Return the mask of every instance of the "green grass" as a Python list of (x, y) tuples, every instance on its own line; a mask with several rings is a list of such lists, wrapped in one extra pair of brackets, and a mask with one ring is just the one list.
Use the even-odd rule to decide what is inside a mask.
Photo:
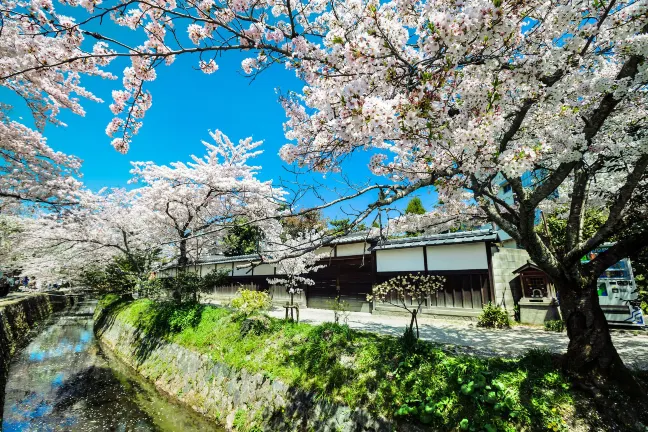
[[(513, 431), (522, 429), (533, 430), (568, 430), (567, 420), (576, 416), (575, 396), (568, 381), (556, 368), (550, 353), (533, 351), (518, 359), (487, 359), (447, 353), (431, 343), (419, 342), (413, 350), (407, 350), (399, 339), (351, 330), (345, 326), (326, 324), (317, 326), (291, 323), (270, 318), (270, 328), (263, 334), (248, 333), (244, 338), (240, 334), (241, 319), (225, 308), (196, 305), (183, 306), (182, 311), (174, 313), (174, 306), (155, 303), (149, 300), (139, 300), (127, 303), (111, 297), (102, 301), (101, 306), (112, 310), (119, 318), (149, 333), (209, 355), (215, 360), (236, 368), (243, 368), (307, 391), (315, 391), (318, 398), (345, 404), (353, 408), (361, 406), (373, 413), (402, 421), (429, 425), (433, 430)], [(186, 322), (184, 326), (174, 325), (183, 313), (196, 317)]]

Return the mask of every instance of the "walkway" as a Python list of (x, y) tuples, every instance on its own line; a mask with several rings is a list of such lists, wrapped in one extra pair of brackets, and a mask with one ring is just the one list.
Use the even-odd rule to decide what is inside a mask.
[(25, 298), (42, 293), (38, 292), (24, 292), (11, 292), (6, 296), (0, 298), (0, 307), (5, 306), (9, 306), (7, 305), (13, 304)]
[[(489, 356), (517, 356), (533, 348), (547, 349), (556, 352), (564, 352), (569, 344), (566, 333), (547, 332), (542, 329), (525, 326), (516, 326), (506, 330), (492, 330), (477, 328), (473, 323), (425, 318), (420, 318), (419, 323), (421, 339), (445, 345), (447, 349), (454, 349), (461, 353)], [(648, 370), (648, 332), (614, 330), (612, 335), (615, 346), (625, 363), (632, 368)], [(369, 313), (351, 312), (348, 318), (348, 324), (351, 328), (399, 337), (409, 323), (408, 316), (373, 315)], [(300, 309), (300, 322), (319, 324), (325, 322), (332, 322), (334, 318), (333, 312), (329, 310), (313, 309)], [(283, 309), (270, 311), (270, 315), (281, 319), (285, 313)]]

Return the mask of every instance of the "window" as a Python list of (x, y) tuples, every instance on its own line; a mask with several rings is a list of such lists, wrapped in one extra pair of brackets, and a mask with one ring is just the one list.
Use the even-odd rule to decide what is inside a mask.
[(548, 297), (547, 284), (546, 279), (541, 276), (533, 276), (529, 275), (523, 277), (524, 292), (524, 296), (528, 298), (539, 298)]
[(503, 187), (503, 192), (505, 193), (509, 193), (511, 190), (512, 189), (510, 184), (505, 184)]

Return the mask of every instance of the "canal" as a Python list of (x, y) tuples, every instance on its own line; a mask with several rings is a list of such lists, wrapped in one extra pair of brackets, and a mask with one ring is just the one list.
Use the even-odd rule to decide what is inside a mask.
[(5, 391), (4, 419), (2, 424), (4, 432), (29, 431), (223, 431), (218, 426), (208, 421), (190, 409), (175, 403), (165, 396), (156, 391), (155, 387), (138, 376), (136, 372), (101, 347), (94, 337), (92, 315), (97, 302), (87, 301), (53, 317), (27, 347), (15, 357), (11, 365)]

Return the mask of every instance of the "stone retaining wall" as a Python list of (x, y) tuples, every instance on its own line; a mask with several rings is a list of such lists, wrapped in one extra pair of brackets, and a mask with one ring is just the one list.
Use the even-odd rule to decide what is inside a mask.
[(520, 249), (507, 248), (492, 246), (492, 265), (494, 288), (495, 298), (493, 304), (506, 308), (510, 315), (514, 315), (515, 297), (515, 290), (520, 288), (516, 286), (518, 282), (518, 276), (512, 272), (525, 264), (529, 259), (529, 255), (525, 250)]
[(374, 418), (362, 409), (353, 410), (347, 407), (318, 400), (315, 395), (288, 386), (278, 380), (269, 379), (261, 374), (238, 370), (213, 360), (207, 356), (167, 341), (151, 338), (113, 316), (106, 316), (100, 310), (95, 315), (95, 332), (101, 343), (146, 378), (154, 383), (157, 388), (224, 426), (229, 430), (274, 431), (392, 431), (394, 426), (384, 419)]
[(27, 343), (35, 327), (53, 312), (61, 310), (75, 302), (75, 298), (71, 296), (50, 295), (43, 293), (37, 294), (15, 295), (0, 299), (0, 431), (2, 427), (4, 400), (4, 390), (11, 360), (15, 353)]

